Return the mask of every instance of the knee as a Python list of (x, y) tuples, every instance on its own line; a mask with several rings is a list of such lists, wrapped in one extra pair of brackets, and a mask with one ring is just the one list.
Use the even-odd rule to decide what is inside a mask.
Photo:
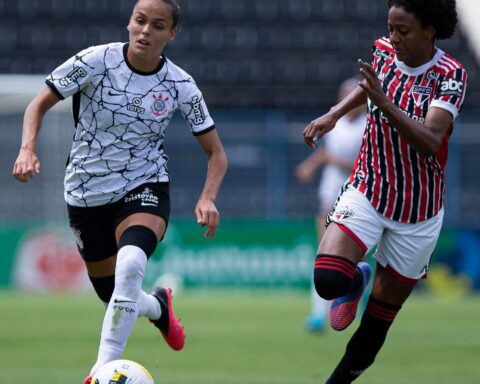
[(316, 259), (313, 278), (315, 289), (319, 296), (327, 300), (331, 300), (344, 295), (351, 291), (353, 284), (353, 280), (355, 273), (355, 265), (347, 259), (340, 257), (334, 256), (318, 255)]
[(136, 225), (128, 228), (123, 232), (119, 240), (118, 246), (119, 250), (117, 256), (115, 272), (117, 278), (116, 281), (121, 280), (134, 280), (139, 278), (142, 279), (147, 260), (154, 251), (157, 244), (157, 240), (153, 231), (145, 226)]
[(125, 246), (130, 245), (135, 246), (143, 250), (148, 259), (152, 255), (157, 245), (158, 241), (156, 236), (154, 232), (149, 228), (145, 226), (141, 225), (134, 225), (127, 228), (122, 234), (119, 240), (118, 244), (118, 248), (120, 249)]

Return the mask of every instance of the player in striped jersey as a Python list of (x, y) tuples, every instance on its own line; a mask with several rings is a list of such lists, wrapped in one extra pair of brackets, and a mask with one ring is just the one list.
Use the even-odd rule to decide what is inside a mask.
[(147, 261), (166, 232), (170, 209), (168, 158), (164, 152), (165, 131), (174, 113), (179, 110), (209, 160), (205, 184), (195, 207), (196, 222), (207, 227), (204, 237), (214, 237), (219, 223), (219, 213), (214, 203), (227, 167), (227, 159), (222, 145), (201, 93), (192, 78), (162, 54), (165, 45), (173, 41), (179, 16), (179, 6), (175, 0), (137, 0), (128, 24), (129, 43), (110, 43), (85, 49), (58, 67), (48, 76), (44, 90), (34, 98), (25, 112), (21, 150), (13, 168), (14, 177), (25, 182), (40, 171), (40, 164), (35, 152), (36, 142), (43, 117), (59, 100), (72, 96), (75, 130), (73, 142), (65, 174), (64, 184), (70, 222), (93, 285), (99, 297), (106, 305), (106, 309), (97, 360), (84, 383), (88, 384), (99, 367), (108, 362), (120, 358), (138, 316), (147, 317), (159, 330), (170, 347), (175, 350), (182, 350), (185, 338), (182, 325), (173, 312), (171, 290), (159, 286), (149, 295), (141, 289)]
[(393, 320), (419, 280), (426, 277), (429, 262), (441, 229), (443, 214), (445, 171), (449, 138), (453, 130), (453, 123), (461, 109), (467, 84), (467, 73), (459, 62), (436, 46), (436, 40), (452, 37), (457, 24), (456, 4), (454, 0), (387, 0), (389, 38), (381, 38), (373, 44), (373, 60), (371, 64), (359, 61), (359, 69), (364, 78), (355, 90), (326, 114), (311, 122), (304, 130), (304, 137), (307, 144), (313, 147), (318, 139), (335, 127), (336, 121), (347, 112), (367, 100), (368, 114), (363, 141), (352, 172), (327, 220), (327, 229), (318, 249), (314, 270), (314, 283), (319, 295), (327, 299), (334, 299), (330, 309), (330, 325), (337, 330), (343, 330), (353, 322), (359, 301), (370, 277), (370, 267), (361, 258), (378, 243), (374, 257), (377, 263), (370, 297), (359, 327), (348, 343), (345, 354), (328, 380), (328, 384), (349, 384), (372, 364), (383, 344)]

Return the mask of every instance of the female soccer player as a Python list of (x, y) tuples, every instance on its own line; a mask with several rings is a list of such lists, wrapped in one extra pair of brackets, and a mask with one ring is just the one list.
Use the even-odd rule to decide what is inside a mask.
[(387, 0), (389, 38), (381, 38), (373, 44), (373, 64), (359, 61), (359, 69), (364, 78), (357, 88), (345, 99), (336, 105), (326, 114), (311, 122), (304, 130), (304, 137), (307, 144), (313, 147), (317, 139), (332, 129), (338, 119), (352, 109), (368, 100), (368, 114), (365, 134), (353, 171), (327, 220), (329, 225), (318, 249), (314, 270), (314, 284), (319, 295), (326, 299), (334, 299), (330, 309), (330, 325), (337, 330), (345, 329), (354, 319), (358, 303), (370, 277), (370, 268), (362, 259), (366, 252), (379, 243), (374, 257), (377, 263), (371, 294), (359, 327), (348, 343), (345, 354), (327, 381), (328, 384), (349, 384), (372, 364), (384, 341), (392, 322), (419, 279), (426, 277), (431, 256), (440, 232), (444, 211), (444, 174), (447, 157), (448, 140), (463, 102), (467, 81), (467, 73), (460, 63), (435, 45), (436, 40), (452, 37), (457, 24), (455, 0)]
[(165, 234), (170, 212), (167, 160), (163, 145), (166, 128), (176, 110), (180, 110), (209, 160), (206, 181), (195, 208), (196, 221), (202, 226), (207, 226), (205, 237), (214, 237), (219, 223), (219, 214), (214, 203), (228, 165), (226, 155), (201, 93), (189, 75), (164, 56), (163, 51), (166, 44), (174, 40), (179, 14), (179, 7), (175, 0), (139, 0), (135, 6), (127, 28), (129, 32), (129, 43), (114, 43), (86, 48), (61, 65), (48, 76), (45, 87), (28, 106), (25, 113), (21, 148), (13, 169), (14, 176), (24, 183), (40, 171), (40, 163), (35, 152), (37, 138), (43, 117), (59, 100), (72, 96), (75, 128), (73, 143), (66, 169), (64, 184), (70, 224), (93, 285), (99, 297), (107, 305), (97, 360), (90, 373), (94, 373), (101, 365), (120, 357), (137, 317), (146, 316), (159, 329), (169, 346), (176, 351), (182, 349), (184, 344), (183, 327), (173, 312), (171, 290), (158, 286), (150, 296), (141, 290), (142, 282), (147, 261)]

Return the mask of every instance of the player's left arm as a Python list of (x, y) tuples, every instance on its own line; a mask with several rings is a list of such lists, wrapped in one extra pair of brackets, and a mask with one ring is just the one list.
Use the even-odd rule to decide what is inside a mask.
[(416, 121), (405, 115), (385, 94), (379, 82), (373, 67), (369, 63), (359, 62), (360, 72), (364, 77), (364, 81), (360, 85), (365, 91), (372, 102), (379, 108), (390, 123), (416, 150), (426, 156), (432, 155), (436, 153), (440, 147), (448, 131), (452, 126), (454, 117), (450, 112), (445, 109), (437, 107), (432, 107), (428, 110), (424, 123)]
[(215, 205), (215, 201), (226, 172), (228, 164), (228, 160), (216, 129), (209, 130), (209, 132), (195, 136), (200, 145), (207, 156), (208, 160), (208, 166), (206, 180), (201, 194), (195, 208), (195, 213), (197, 221), (202, 227), (207, 225), (207, 229), (204, 235), (206, 237), (214, 237), (220, 221), (220, 215)]

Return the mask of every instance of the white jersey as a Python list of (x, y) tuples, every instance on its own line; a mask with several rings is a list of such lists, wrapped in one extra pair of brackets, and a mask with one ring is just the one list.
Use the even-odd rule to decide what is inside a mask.
[[(352, 168), (359, 150), (364, 132), (366, 123), (366, 114), (361, 114), (354, 120), (350, 122), (346, 116), (339, 119), (334, 129), (329, 132), (324, 138), (324, 148), (329, 154), (346, 162), (351, 162)], [(346, 170), (330, 164), (327, 164), (323, 169), (318, 189), (318, 197), (323, 210), (331, 210), (341, 187), (349, 177), (351, 170)]]
[(69, 205), (86, 207), (102, 205), (117, 201), (134, 188), (147, 182), (165, 182), (169, 180), (167, 165), (168, 158), (164, 152), (163, 144), (166, 128), (176, 110), (180, 110), (194, 135), (204, 134), (214, 128), (214, 123), (209, 114), (201, 93), (192, 78), (183, 70), (164, 57), (156, 70), (150, 73), (143, 73), (136, 70), (129, 64), (126, 55), (128, 43), (112, 43), (85, 49), (61, 65), (48, 76), (46, 82), (62, 100), (73, 95), (73, 109), (75, 132), (64, 179), (65, 199)]

